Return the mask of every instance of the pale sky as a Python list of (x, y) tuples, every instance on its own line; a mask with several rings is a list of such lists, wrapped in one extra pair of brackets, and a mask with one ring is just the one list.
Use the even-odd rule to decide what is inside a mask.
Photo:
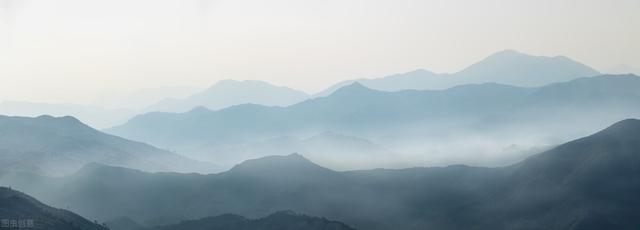
[(339, 81), (353, 78), (376, 77), (423, 68), (437, 72), (455, 72), (496, 51), (514, 49), (530, 54), (550, 56), (565, 55), (605, 72), (611, 70), (640, 69), (640, 1), (634, 0), (268, 0), (0, 0), (0, 100), (87, 103), (94, 101), (99, 95), (165, 87), (206, 87), (221, 79), (262, 80), (314, 93)]

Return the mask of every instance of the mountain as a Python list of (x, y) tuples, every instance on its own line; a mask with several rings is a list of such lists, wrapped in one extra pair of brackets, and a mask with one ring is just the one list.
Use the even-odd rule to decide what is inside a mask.
[[(106, 131), (126, 138), (146, 142), (164, 148), (174, 149), (189, 156), (197, 156), (201, 159), (212, 159), (220, 156), (225, 162), (238, 162), (225, 157), (229, 149), (252, 149), (256, 157), (268, 155), (259, 150), (248, 147), (264, 141), (280, 137), (303, 139), (320, 133), (331, 132), (369, 141), (391, 152), (404, 154), (395, 156), (405, 162), (404, 167), (461, 163), (497, 166), (513, 163), (538, 150), (589, 134), (608, 124), (629, 117), (640, 117), (640, 77), (633, 75), (606, 75), (596, 77), (582, 78), (535, 88), (525, 88), (492, 83), (464, 85), (444, 90), (411, 90), (388, 92), (370, 89), (359, 83), (353, 83), (338, 90), (329, 96), (309, 100), (287, 107), (270, 107), (248, 104), (235, 106), (216, 111), (201, 109), (179, 114), (167, 113), (148, 113), (135, 117), (123, 125)], [(313, 149), (296, 148), (310, 157), (318, 146)], [(397, 160), (381, 166), (398, 168)], [(348, 162), (344, 159), (352, 159), (348, 154), (333, 160)], [(335, 152), (346, 152), (349, 148), (345, 145)], [(340, 165), (341, 169), (356, 169)], [(263, 151), (269, 153), (268, 148)]]
[(422, 69), (416, 70), (404, 73), (396, 74), (380, 78), (370, 79), (365, 79), (365, 78), (353, 80), (349, 80), (338, 83), (318, 93), (313, 95), (313, 97), (324, 97), (330, 95), (338, 89), (356, 82), (362, 84), (368, 88), (386, 91), (397, 91), (411, 89), (419, 90), (430, 89), (441, 89), (451, 87), (449, 76), (446, 74), (438, 74)]
[(527, 87), (536, 87), (558, 82), (569, 81), (577, 78), (601, 75), (599, 72), (585, 65), (563, 56), (548, 57), (542, 56), (533, 56), (525, 54), (512, 50), (506, 50), (494, 54), (456, 73), (451, 77), (459, 83), (467, 84), (472, 83), (481, 83), (490, 82)]
[[(358, 83), (354, 83), (339, 90), (327, 97), (310, 100), (287, 107), (271, 107), (249, 104), (235, 106), (216, 111), (211, 111), (200, 109), (181, 114), (165, 113), (149, 113), (137, 116), (122, 126), (115, 127), (106, 131), (114, 134), (159, 145), (192, 145), (198, 142), (211, 144), (236, 141), (265, 135), (270, 138), (272, 134), (285, 135), (299, 130), (308, 133), (321, 133), (325, 131), (339, 132), (344, 135), (360, 137), (350, 134), (359, 129), (375, 128), (382, 126), (397, 125), (402, 122), (406, 123), (457, 113), (474, 111), (481, 114), (502, 108), (510, 107), (512, 102), (528, 94), (530, 90), (514, 87), (490, 84), (469, 86), (443, 91), (414, 91), (386, 92), (369, 89)], [(468, 103), (471, 98), (476, 99), (477, 103)], [(493, 102), (496, 97), (505, 99), (501, 101)]]
[(202, 218), (198, 220), (184, 221), (178, 224), (151, 228), (154, 230), (169, 230), (173, 229), (190, 230), (204, 230), (208, 229), (225, 230), (356, 230), (346, 225), (336, 221), (332, 221), (322, 218), (306, 216), (289, 211), (281, 211), (259, 219), (247, 219), (241, 216), (228, 214), (219, 216)]
[[(365, 139), (352, 136), (343, 135), (333, 132), (324, 132), (307, 137), (283, 136), (271, 138), (245, 142), (241, 144), (233, 145), (220, 145), (204, 146), (200, 148), (201, 155), (188, 155), (192, 158), (204, 161), (212, 161), (219, 165), (233, 165), (245, 159), (252, 159), (272, 155), (278, 155), (282, 153), (299, 153), (313, 161), (328, 167), (339, 170), (354, 169), (365, 169), (373, 167), (381, 167), (393, 162), (393, 158), (396, 154), (382, 146)], [(343, 159), (348, 156), (349, 162)]]
[(94, 106), (71, 104), (36, 103), (32, 102), (6, 101), (0, 102), (0, 114), (10, 116), (21, 116), (34, 117), (43, 115), (58, 116), (73, 116), (93, 127), (100, 129), (122, 124), (135, 115), (134, 110), (124, 109), (110, 109)]
[(380, 78), (348, 80), (336, 84), (314, 95), (314, 97), (323, 97), (329, 95), (338, 89), (354, 82), (358, 82), (369, 88), (385, 91), (397, 91), (410, 89), (421, 90), (440, 90), (466, 84), (496, 83), (524, 87), (537, 87), (557, 82), (569, 81), (577, 78), (597, 76), (602, 74), (592, 68), (563, 56), (548, 57), (544, 56), (534, 56), (511, 50), (505, 50), (493, 54), (476, 63), (458, 72), (438, 74), (422, 69), (415, 70), (410, 72), (397, 74)]
[(91, 162), (98, 162), (106, 164), (124, 166), (151, 171), (175, 171), (204, 170), (208, 165), (184, 158), (173, 153), (145, 144), (128, 140), (100, 132), (84, 124), (72, 117), (62, 117), (40, 116), (35, 118), (25, 117), (12, 117), (0, 116), (0, 150), (3, 154), (0, 158), (0, 167), (1, 171), (13, 170), (28, 171), (53, 175), (62, 175), (77, 171), (82, 166)]
[(31, 229), (54, 230), (108, 230), (107, 228), (89, 221), (74, 213), (64, 210), (50, 207), (27, 195), (6, 187), (0, 187), (0, 216), (2, 220), (1, 228), (22, 228)]
[(640, 121), (628, 118), (592, 135), (566, 143), (515, 164), (503, 167), (486, 168), (455, 165), (444, 167), (363, 170), (338, 172), (319, 166), (297, 154), (269, 157), (247, 161), (224, 173), (206, 175), (170, 173), (151, 173), (96, 164), (86, 167), (74, 175), (60, 178), (35, 177), (17, 173), (0, 177), (0, 183), (31, 191), (51, 203), (69, 205), (75, 212), (100, 220), (125, 215), (138, 222), (161, 218), (165, 224), (178, 223), (185, 219), (195, 219), (232, 213), (255, 218), (282, 210), (289, 210), (339, 221), (360, 229), (509, 229), (631, 229), (639, 224), (636, 215), (640, 202), (636, 195), (640, 190)]
[(640, 224), (635, 216), (640, 206), (640, 200), (636, 195), (640, 190), (640, 120), (628, 119), (617, 123), (604, 130), (593, 135), (570, 142), (551, 150), (534, 156), (520, 163), (501, 191), (491, 195), (485, 199), (462, 210), (460, 216), (454, 217), (456, 222), (463, 220), (476, 223), (478, 229), (605, 229), (630, 229)]
[(275, 86), (265, 82), (259, 81), (246, 81), (224, 80), (217, 83), (204, 91), (182, 99), (169, 98), (151, 106), (145, 109), (146, 111), (171, 112), (185, 112), (200, 106), (215, 110), (246, 103), (257, 104), (268, 106), (288, 106), (305, 100), (310, 96), (303, 92), (284, 87)]

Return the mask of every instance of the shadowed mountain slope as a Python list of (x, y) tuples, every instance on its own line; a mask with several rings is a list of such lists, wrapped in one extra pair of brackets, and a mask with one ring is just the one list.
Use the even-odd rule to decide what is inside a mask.
[(50, 207), (23, 193), (4, 187), (0, 187), (0, 219), (5, 220), (16, 220), (16, 226), (12, 226), (10, 222), (8, 226), (2, 226), (1, 228), (19, 228), (49, 230), (108, 230), (107, 228), (89, 221), (71, 212), (64, 210)]

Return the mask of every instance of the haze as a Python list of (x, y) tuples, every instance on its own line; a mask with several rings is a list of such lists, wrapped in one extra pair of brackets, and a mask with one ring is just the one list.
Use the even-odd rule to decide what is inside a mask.
[(636, 72), (640, 65), (640, 13), (640, 2), (635, 0), (619, 0), (555, 1), (551, 0), (487, 1), (417, 1), (412, 0), (376, 1), (305, 1), (283, 0), (273, 1), (181, 0), (98, 1), (76, 0), (45, 1), (39, 0), (0, 0), (0, 99), (9, 100), (48, 102), (95, 103), (104, 95), (171, 86), (203, 88), (223, 79), (245, 79), (262, 80), (314, 93), (342, 80), (364, 77), (375, 77), (422, 68), (437, 72), (455, 72), (497, 50), (514, 49), (531, 54), (549, 56), (566, 55), (604, 72)]

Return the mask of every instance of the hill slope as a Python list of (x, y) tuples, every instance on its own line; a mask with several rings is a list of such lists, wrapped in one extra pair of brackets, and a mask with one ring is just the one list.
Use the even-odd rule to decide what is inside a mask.
[(482, 223), (478, 229), (541, 229), (630, 229), (640, 224), (637, 216), (640, 200), (636, 194), (640, 193), (640, 120), (628, 119), (617, 123), (602, 131), (590, 136), (567, 143), (547, 152), (534, 156), (517, 165), (517, 169), (500, 191), (463, 212), (472, 217), (474, 223)]
[(22, 117), (12, 117), (0, 116), (0, 150), (2, 154), (0, 158), (0, 167), (3, 171), (12, 170), (21, 170), (56, 175), (62, 175), (77, 171), (81, 167), (86, 164), (92, 162), (136, 168), (151, 171), (165, 171), (176, 170), (183, 171), (188, 165), (197, 169), (206, 165), (145, 144), (102, 133), (84, 124), (72, 117), (60, 117), (42, 116), (34, 118)]
[(1, 228), (20, 228), (50, 230), (107, 230), (107, 228), (89, 221), (80, 216), (68, 211), (60, 209), (56, 209), (45, 205), (33, 198), (20, 192), (4, 187), (0, 187), (0, 218), (3, 220), (15, 220), (19, 225), (12, 227), (11, 223), (7, 226), (1, 226)]

